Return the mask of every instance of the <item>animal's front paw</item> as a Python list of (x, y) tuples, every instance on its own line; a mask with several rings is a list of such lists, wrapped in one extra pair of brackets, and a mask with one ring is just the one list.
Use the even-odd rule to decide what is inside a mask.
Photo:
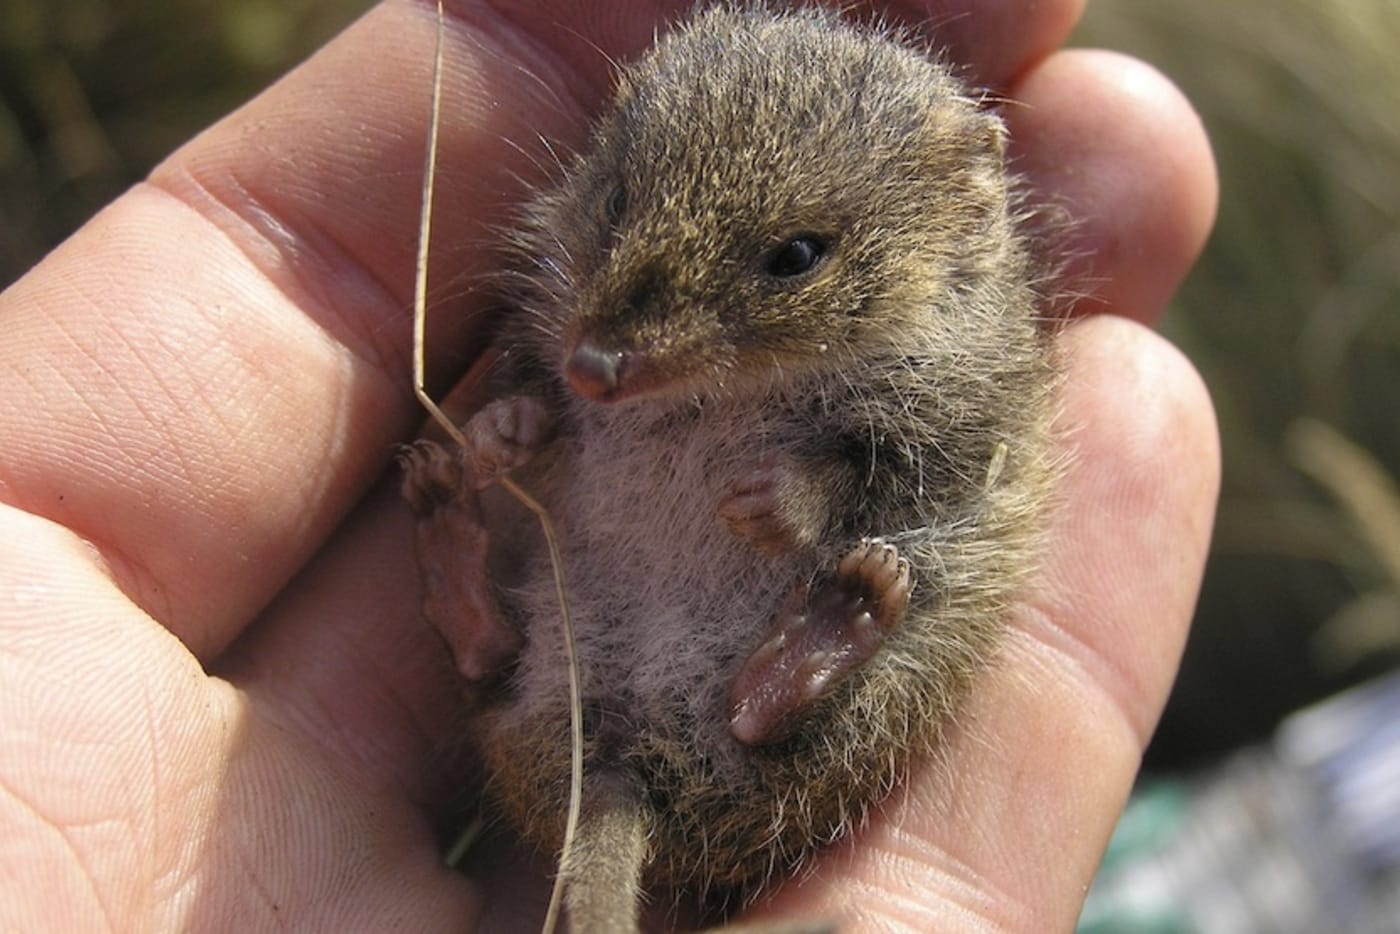
[(790, 735), (802, 713), (830, 694), (841, 681), (872, 658), (888, 634), (897, 626), (906, 611), (912, 587), (909, 566), (895, 547), (876, 539), (865, 539), (838, 562), (835, 575), (809, 592), (804, 584), (795, 588), (777, 615), (771, 636), (748, 658), (730, 689), (731, 733), (749, 746), (778, 742)]
[(456, 498), (462, 481), (462, 462), (444, 446), (432, 441), (418, 440), (402, 448), (398, 458), (402, 473), (401, 493), (416, 515), (428, 516), (441, 506)]
[(532, 396), (512, 396), (491, 401), (474, 415), (463, 428), (466, 441), (465, 458), (471, 469), (473, 483), (479, 490), (489, 486), (501, 475), (526, 464), (553, 434), (554, 420), (542, 401)]
[(806, 486), (792, 461), (786, 458), (774, 457), (764, 461), (756, 468), (731, 484), (730, 493), (719, 505), (717, 512), (733, 533), (764, 554), (777, 555), (811, 543), (821, 531), (807, 514), (803, 500)]

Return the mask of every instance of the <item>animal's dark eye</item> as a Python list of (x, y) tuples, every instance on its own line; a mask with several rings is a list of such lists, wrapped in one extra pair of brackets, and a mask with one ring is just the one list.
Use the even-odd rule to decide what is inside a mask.
[(770, 255), (767, 264), (767, 271), (770, 275), (781, 278), (788, 278), (799, 276), (812, 270), (819, 264), (826, 252), (827, 246), (824, 241), (812, 235), (803, 235), (794, 238), (781, 246)]
[(627, 194), (624, 186), (618, 185), (611, 193), (606, 201), (604, 206), (607, 219), (610, 225), (615, 226), (620, 222), (627, 205)]

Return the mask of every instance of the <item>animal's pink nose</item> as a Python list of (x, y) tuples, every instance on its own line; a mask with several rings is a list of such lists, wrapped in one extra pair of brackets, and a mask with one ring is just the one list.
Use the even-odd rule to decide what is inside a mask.
[(621, 378), (626, 356), (623, 351), (604, 349), (586, 336), (576, 344), (566, 363), (565, 371), (569, 383), (574, 392), (587, 399), (603, 402), (611, 400), (620, 388)]

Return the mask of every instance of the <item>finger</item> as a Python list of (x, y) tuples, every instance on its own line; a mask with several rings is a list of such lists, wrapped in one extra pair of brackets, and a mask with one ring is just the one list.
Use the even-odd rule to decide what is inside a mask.
[[(979, 86), (1005, 87), (1013, 78), (1063, 43), (1084, 9), (1084, 0), (862, 0), (852, 3), (828, 3), (855, 19), (879, 18), (913, 29), (960, 66), (968, 79)], [(589, 97), (584, 103), (595, 108), (612, 85), (614, 64), (635, 58), (653, 42), (658, 22), (677, 23), (696, 8), (693, 0), (635, 0), (603, 4), (580, 0), (551, 4), (546, 12), (536, 0), (508, 0), (491, 4), (492, 11), (535, 40), (565, 64), (569, 73), (586, 84)], [(474, 21), (473, 7), (460, 2), (452, 4), (464, 21)]]
[(1130, 321), (1098, 316), (1068, 327), (1062, 340), (1069, 367), (1061, 425), (1069, 466), (1051, 525), (1044, 568), (1015, 617), (1000, 661), (978, 684), (939, 761), (917, 769), (907, 787), (864, 831), (822, 859), (814, 876), (781, 889), (764, 911), (838, 919), (854, 930), (1069, 930), (1074, 921), (1170, 687), (1196, 596), (1210, 529), (1218, 480), (1218, 451), (1210, 404), (1193, 368), (1161, 339)]
[[(428, 4), (392, 1), (376, 9), (277, 86), (185, 147), (0, 298), (7, 339), (0, 343), (0, 446), (3, 501), (62, 523), (96, 544), (124, 590), (203, 658), (220, 652), (318, 546), (419, 418), (408, 388), (408, 322), (434, 23)], [(579, 141), (604, 89), (579, 79), (585, 56), (602, 75), (604, 58), (648, 37), (658, 15), (681, 4), (618, 6), (608, 19), (582, 4), (550, 11), (546, 32), (523, 31), (524, 6), (463, 4), (450, 32), (443, 151), (446, 165), (438, 193), (438, 243), (433, 266), (453, 302), (434, 318), (430, 347), (439, 364), (480, 351), (484, 276), (498, 262), (487, 248), (522, 193), (522, 178), (541, 179), (553, 171), (539, 136), (565, 149)], [(1023, 4), (1026, 10), (1063, 10), (1059, 3)]]
[(211, 666), (213, 673), (234, 683), (289, 732), (337, 757), (346, 769), (401, 788), (404, 797), (415, 802), (461, 803), (462, 788), (446, 785), (463, 718), (464, 685), (441, 638), (423, 617), (414, 547), (413, 518), (391, 483), (379, 486), (260, 618), (258, 624)]
[[(1004, 90), (1018, 77), (1064, 43), (1083, 12), (1086, 0), (1061, 0), (1057, 2), (1028, 4), (1019, 0), (940, 0), (936, 2), (904, 0), (885, 5), (896, 18), (916, 26), (938, 48), (946, 50), (951, 60), (966, 68), (965, 75), (975, 86)], [(878, 10), (882, 4), (866, 3)]]
[[(460, 930), (475, 909), (470, 886), (440, 865), (435, 841), (410, 783), (368, 756), (353, 758), (323, 735), (305, 736), (287, 710), (205, 674), (180, 642), (125, 600), (72, 533), (26, 513), (0, 506), (0, 742), (0, 876), (8, 881), (1, 913), (6, 929), (99, 930), (393, 930)], [(383, 699), (374, 678), (342, 681), (337, 701), (355, 709), (372, 706), (361, 695)], [(409, 730), (398, 730), (399, 744), (382, 753), (429, 758)], [(342, 724), (337, 739), (354, 736)]]
[(1070, 51), (1052, 56), (1010, 90), (1016, 104), (1006, 110), (1017, 168), (1029, 178), (1035, 203), (1064, 209), (1071, 223), (1046, 230), (1054, 253), (1068, 258), (1065, 280), (1077, 294), (1072, 309), (1079, 313), (1105, 311), (1154, 322), (1198, 255), (1214, 221), (1218, 191), (1213, 157), (1201, 122), (1181, 93), (1159, 73), (1137, 60), (1106, 52)]

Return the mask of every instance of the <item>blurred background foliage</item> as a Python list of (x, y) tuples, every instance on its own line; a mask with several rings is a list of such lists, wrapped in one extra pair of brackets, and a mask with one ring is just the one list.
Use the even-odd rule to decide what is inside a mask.
[[(1185, 766), (1265, 735), (1286, 711), (1400, 663), (1400, 431), (1400, 127), (1400, 0), (1102, 0), (1092, 3), (1075, 43), (1128, 50), (1168, 72), (1197, 103), (1217, 148), (1222, 176), (1222, 214), (1205, 257), (1182, 291), (1164, 329), (1202, 369), (1219, 408), (1225, 452), (1225, 480), (1217, 534), (1185, 667), (1149, 760), (1160, 768)], [(367, 7), (364, 0), (0, 0), (0, 284), (6, 284), (187, 137), (255, 93)]]
[(137, 180), (185, 139), (250, 97), (369, 6), (371, 0), (0, 0), (0, 284), (8, 284), (99, 208)]
[(1169, 73), (1198, 106), (1215, 146), (1221, 174), (1221, 214), (1206, 253), (1179, 295), (1164, 328), (1204, 373), (1220, 413), (1225, 481), (1214, 544), (1186, 662), (1150, 759), (1176, 765), (1264, 735), (1285, 711), (1400, 663), (1400, 498), (1395, 483), (1400, 460), (1400, 29), (1400, 0), (1178, 0), (1103, 0), (1091, 4), (1076, 43), (1130, 51)]

